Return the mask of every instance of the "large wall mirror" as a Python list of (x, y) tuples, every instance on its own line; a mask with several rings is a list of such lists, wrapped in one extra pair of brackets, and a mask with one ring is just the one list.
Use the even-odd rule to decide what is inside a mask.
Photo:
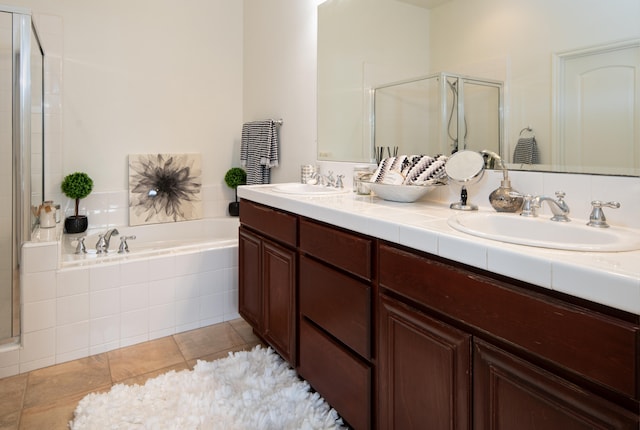
[[(318, 160), (370, 162), (374, 159), (372, 89), (389, 83), (445, 72), (477, 77), (503, 82), (504, 88), (501, 156), (513, 169), (640, 176), (640, 0), (616, 0), (608, 2), (587, 0), (327, 0), (318, 7)], [(534, 136), (539, 159), (532, 164), (514, 163), (513, 155), (524, 130), (527, 138)]]

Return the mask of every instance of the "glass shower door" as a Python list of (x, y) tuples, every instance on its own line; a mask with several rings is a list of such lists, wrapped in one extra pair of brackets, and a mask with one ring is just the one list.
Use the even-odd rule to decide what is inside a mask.
[(43, 61), (44, 55), (29, 13), (5, 8), (0, 11), (0, 203), (0, 279), (0, 345), (10, 342), (15, 343), (20, 333), (20, 251), (22, 243), (31, 239), (31, 233), (36, 224), (37, 218), (32, 210), (44, 200), (43, 185), (44, 124), (43, 119)]

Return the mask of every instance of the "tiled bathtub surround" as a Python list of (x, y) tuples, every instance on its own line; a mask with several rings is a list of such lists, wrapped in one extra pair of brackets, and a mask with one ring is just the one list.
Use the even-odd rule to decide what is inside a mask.
[(0, 378), (154, 339), (237, 318), (237, 244), (215, 247), (210, 245), (200, 250), (138, 259), (131, 255), (120, 261), (68, 268), (59, 268), (59, 242), (30, 242), (23, 247), (22, 348), (8, 347), (0, 351)]

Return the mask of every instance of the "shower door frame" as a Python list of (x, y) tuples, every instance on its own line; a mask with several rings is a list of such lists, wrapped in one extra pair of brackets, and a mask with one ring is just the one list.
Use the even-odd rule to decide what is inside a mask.
[[(32, 152), (31, 130), (32, 125), (31, 74), (32, 35), (42, 59), (42, 68), (44, 68), (44, 52), (30, 11), (18, 8), (8, 8), (2, 5), (0, 12), (12, 13), (12, 21), (12, 151), (13, 163), (12, 232), (12, 308), (11, 337), (7, 339), (0, 339), (0, 345), (10, 343), (19, 343), (21, 330), (20, 303), (21, 283), (20, 279), (21, 249), (23, 243), (30, 240), (35, 223), (35, 217), (32, 212), (32, 176), (31, 172)], [(42, 127), (41, 147), (43, 164), (41, 177), (44, 181), (44, 127)], [(41, 116), (44, 125), (44, 100), (40, 100)], [(44, 69), (41, 75), (42, 90), (40, 94), (44, 98)], [(44, 183), (39, 186), (44, 200)]]

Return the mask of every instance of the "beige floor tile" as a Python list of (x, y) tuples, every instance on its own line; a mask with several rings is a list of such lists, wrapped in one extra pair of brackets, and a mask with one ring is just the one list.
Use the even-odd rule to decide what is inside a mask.
[[(42, 429), (53, 430), (57, 430), (68, 429), (68, 424), (73, 418), (73, 414), (78, 403), (88, 393), (84, 393), (62, 399), (52, 403), (23, 410), (19, 429), (30, 430), (38, 430)], [(101, 392), (108, 390), (110, 385), (99, 390), (94, 390)]]
[(111, 378), (106, 354), (97, 355), (31, 372), (28, 376), (27, 388), (24, 403), (25, 409), (53, 403), (66, 398), (93, 391), (102, 387), (111, 385)]
[(26, 390), (28, 375), (24, 374), (0, 380), (0, 412), (0, 430), (9, 429), (17, 429), (20, 417), (20, 412), (22, 408), (24, 397)]
[(245, 320), (241, 319), (237, 319), (228, 322), (238, 333), (244, 339), (246, 343), (253, 343), (260, 342), (260, 339), (254, 334), (253, 329)]
[(174, 335), (176, 341), (186, 360), (191, 360), (206, 356), (235, 347), (245, 344), (245, 341), (231, 325), (227, 323), (222, 323), (187, 332)]
[(135, 384), (140, 385), (144, 385), (148, 380), (165, 373), (172, 371), (172, 370), (178, 372), (184, 370), (189, 370), (190, 368), (186, 362), (182, 361), (181, 363), (165, 368), (159, 369), (157, 370), (120, 381), (120, 383), (128, 385), (133, 385)]
[(142, 375), (178, 364), (184, 362), (184, 358), (172, 336), (159, 339), (108, 352), (109, 363), (113, 382), (117, 382), (134, 377)]

